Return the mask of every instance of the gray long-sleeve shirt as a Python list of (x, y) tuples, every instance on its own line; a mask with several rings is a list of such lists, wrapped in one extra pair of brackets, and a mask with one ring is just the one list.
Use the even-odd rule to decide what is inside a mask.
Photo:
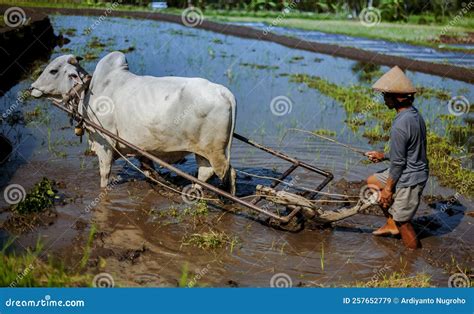
[(390, 176), (396, 183), (396, 187), (407, 187), (427, 182), (429, 174), (429, 164), (426, 151), (427, 147), (426, 132), (426, 126), (423, 118), (414, 106), (398, 112), (392, 124), (390, 139), (390, 151), (388, 155), (390, 162), (390, 168), (389, 172)]

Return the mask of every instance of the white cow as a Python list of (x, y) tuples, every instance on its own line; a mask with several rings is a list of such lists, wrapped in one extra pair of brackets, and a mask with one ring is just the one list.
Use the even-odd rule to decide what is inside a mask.
[[(230, 151), (235, 123), (236, 101), (232, 93), (225, 87), (200, 78), (166, 77), (138, 76), (129, 71), (125, 55), (120, 52), (112, 52), (99, 61), (93, 74), (89, 90), (83, 95), (84, 99), (79, 109), (82, 114), (125, 140), (170, 163), (175, 163), (191, 153), (195, 154), (198, 167), (198, 179), (206, 181), (216, 174), (223, 182), (231, 193), (235, 193), (235, 173), (230, 164)], [(75, 83), (82, 80), (87, 73), (79, 65), (79, 59), (72, 55), (64, 55), (55, 59), (48, 65), (40, 76), (31, 86), (31, 94), (35, 97), (64, 97), (73, 87)], [(116, 148), (122, 154), (134, 153), (111, 138), (105, 139), (95, 132), (89, 130), (93, 150), (97, 153), (100, 165), (101, 188), (108, 185), (113, 160), (119, 157), (112, 147)], [(86, 111), (82, 111), (82, 104)]]

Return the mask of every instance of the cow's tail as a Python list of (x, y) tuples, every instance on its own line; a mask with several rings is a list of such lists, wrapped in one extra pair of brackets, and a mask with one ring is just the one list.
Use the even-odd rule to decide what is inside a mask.
[(227, 167), (226, 174), (224, 180), (224, 184), (232, 195), (235, 195), (236, 189), (236, 172), (231, 165), (230, 161), (231, 155), (231, 151), (233, 136), (236, 120), (236, 109), (237, 111), (236, 101), (234, 95), (229, 91), (224, 92), (224, 97), (228, 100), (231, 105), (231, 121), (227, 146), (226, 151)]

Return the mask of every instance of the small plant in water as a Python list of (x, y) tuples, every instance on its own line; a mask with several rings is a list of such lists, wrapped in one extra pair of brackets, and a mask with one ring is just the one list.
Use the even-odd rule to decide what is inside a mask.
[(238, 242), (238, 238), (229, 236), (224, 232), (222, 232), (211, 230), (209, 232), (197, 233), (190, 235), (183, 243), (183, 245), (193, 245), (198, 247), (202, 249), (215, 249), (220, 248), (225, 246), (229, 246), (232, 253), (233, 249)]
[(320, 129), (312, 131), (314, 134), (326, 136), (334, 136), (332, 137), (336, 136), (336, 132), (331, 130), (325, 129)]
[(23, 201), (13, 206), (12, 211), (13, 211), (19, 214), (26, 214), (36, 212), (40, 212), (53, 206), (54, 202), (54, 197), (56, 193), (53, 188), (55, 183), (47, 178), (43, 178), (40, 182), (36, 184), (29, 193), (27, 193)]

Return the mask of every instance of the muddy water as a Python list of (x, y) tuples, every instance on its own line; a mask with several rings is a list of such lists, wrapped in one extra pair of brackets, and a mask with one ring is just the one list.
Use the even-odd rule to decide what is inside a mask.
[[(172, 196), (146, 182), (140, 174), (122, 160), (115, 162), (113, 174), (122, 178), (109, 192), (100, 194), (97, 158), (83, 155), (87, 144), (81, 144), (73, 134), (66, 115), (51, 107), (46, 101), (32, 100), (14, 107), (25, 113), (35, 110), (41, 112), (28, 125), (2, 126), (16, 144), (12, 161), (2, 168), (1, 184), (18, 183), (27, 189), (44, 176), (64, 183), (60, 190), (67, 203), (57, 207), (59, 218), (56, 223), (22, 236), (18, 242), (18, 248), (35, 243), (39, 235), (44, 240), (46, 253), (62, 257), (72, 265), (77, 265), (82, 255), (85, 238), (91, 225), (95, 224), (98, 230), (90, 263), (90, 272), (106, 271), (112, 274), (119, 285), (176, 285), (184, 269), (188, 268), (191, 279), (200, 274), (198, 284), (214, 286), (268, 286), (273, 273), (287, 273), (295, 285), (336, 285), (369, 280), (381, 270), (397, 271), (404, 270), (409, 274), (425, 272), (431, 275), (436, 285), (446, 286), (449, 274), (445, 271), (452, 258), (466, 267), (472, 267), (472, 218), (464, 214), (472, 209), (472, 200), (461, 198), (462, 205), (449, 214), (422, 204), (418, 213), (423, 239), (424, 249), (415, 253), (407, 253), (396, 239), (373, 238), (369, 232), (384, 221), (378, 216), (357, 216), (341, 223), (334, 229), (307, 228), (299, 233), (282, 232), (264, 225), (260, 219), (246, 213), (235, 215), (215, 207), (204, 218), (165, 215), (170, 207), (176, 207), (181, 214), (189, 205), (183, 203), (179, 196)], [(346, 114), (338, 102), (303, 85), (289, 82), (284, 73), (303, 73), (320, 76), (340, 85), (364, 84), (352, 70), (355, 61), (285, 48), (275, 44), (231, 37), (160, 22), (114, 18), (102, 21), (90, 35), (83, 35), (84, 29), (96, 24), (93, 17), (53, 16), (52, 21), (56, 31), (75, 27), (76, 33), (66, 47), (79, 56), (95, 52), (100, 58), (110, 51), (135, 47), (126, 54), (130, 68), (134, 73), (161, 76), (198, 76), (229, 86), (239, 102), (236, 132), (334, 173), (336, 182), (341, 180), (358, 181), (387, 165), (368, 165), (361, 163), (361, 157), (339, 147), (295, 133), (284, 134), (288, 128), (334, 130), (337, 139), (363, 149), (381, 149), (385, 143), (372, 146), (359, 133), (354, 133), (344, 125)], [(274, 176), (285, 170), (288, 164), (235, 141), (232, 150), (232, 163), (238, 170), (265, 176)], [(232, 248), (205, 250), (183, 244), (191, 234), (212, 230), (220, 231), (239, 240)], [(407, 73), (418, 85), (445, 89), (454, 94), (473, 99), (473, 85), (418, 73)], [(448, 112), (446, 102), (434, 98), (416, 103), (428, 121), (433, 121), (437, 115)], [(30, 85), (32, 79), (25, 79), (0, 99), (2, 113), (14, 104), (18, 92)], [(240, 195), (251, 194), (257, 183), (269, 183), (264, 179), (256, 180), (239, 173), (238, 190)], [(323, 178), (300, 171), (290, 179), (302, 186), (315, 187)], [(275, 96), (287, 96), (291, 101), (286, 114), (273, 114), (270, 105)], [(435, 178), (430, 178), (424, 194), (451, 196), (455, 191), (438, 186)], [(103, 51), (87, 48), (93, 35), (107, 45)], [(190, 157), (179, 167), (191, 173), (195, 171), (195, 160)], [(91, 74), (98, 59), (82, 62)], [(256, 69), (244, 64), (270, 65), (277, 68)], [(85, 210), (95, 199), (97, 204), (92, 211)], [(57, 49), (51, 58), (67, 52)], [(329, 191), (340, 191), (338, 186), (331, 184)], [(437, 123), (437, 131), (442, 134), (445, 130)], [(9, 216), (5, 211), (0, 217), (4, 221)], [(356, 189), (349, 192), (355, 196), (360, 192)], [(460, 125), (465, 123), (460, 116), (457, 120)]]

